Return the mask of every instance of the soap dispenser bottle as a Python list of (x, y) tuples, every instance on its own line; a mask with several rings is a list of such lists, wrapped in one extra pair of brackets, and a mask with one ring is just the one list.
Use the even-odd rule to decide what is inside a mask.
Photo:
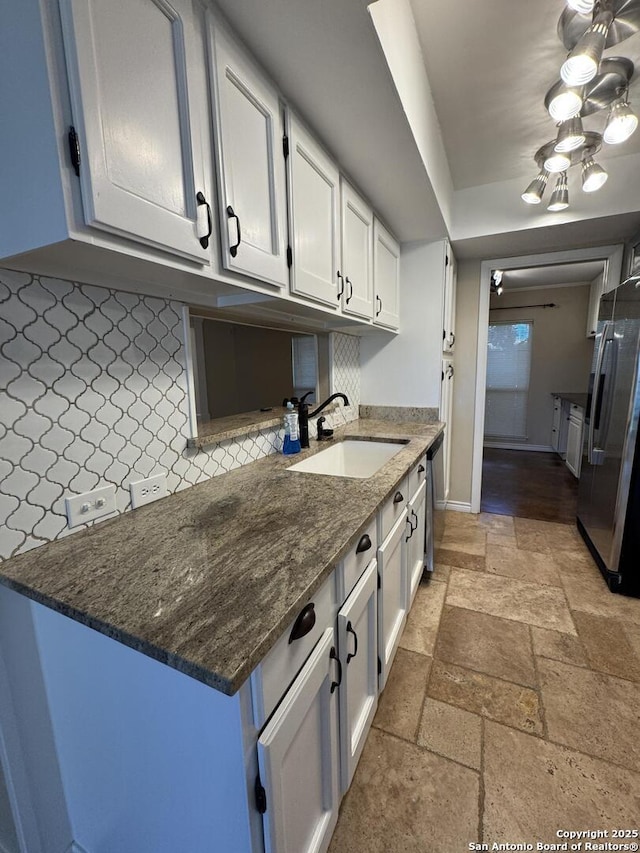
[(284, 416), (284, 442), (282, 451), (284, 455), (292, 455), (300, 452), (301, 448), (299, 433), (299, 428), (298, 413), (295, 411), (293, 403), (289, 401), (286, 405), (287, 410)]

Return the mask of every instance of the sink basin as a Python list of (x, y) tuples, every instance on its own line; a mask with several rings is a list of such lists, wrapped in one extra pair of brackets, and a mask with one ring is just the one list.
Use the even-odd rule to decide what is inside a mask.
[(351, 440), (347, 439), (331, 446), (309, 458), (290, 466), (287, 470), (326, 475), (366, 479), (376, 473), (383, 465), (403, 448), (403, 443), (375, 441)]

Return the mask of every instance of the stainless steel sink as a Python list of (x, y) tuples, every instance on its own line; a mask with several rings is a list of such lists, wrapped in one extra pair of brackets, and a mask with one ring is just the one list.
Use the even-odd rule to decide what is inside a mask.
[(354, 440), (347, 439), (329, 447), (310, 457), (287, 468), (287, 470), (324, 475), (366, 479), (376, 473), (385, 463), (404, 448), (405, 443), (378, 441)]

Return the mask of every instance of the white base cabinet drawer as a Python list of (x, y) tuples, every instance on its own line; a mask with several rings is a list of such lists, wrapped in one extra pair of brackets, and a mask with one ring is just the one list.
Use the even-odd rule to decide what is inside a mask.
[(336, 590), (338, 602), (344, 602), (350, 594), (361, 575), (376, 553), (376, 540), (377, 524), (375, 516), (362, 532), (357, 541), (339, 565), (336, 574)]
[[(251, 675), (251, 687), (254, 723), (259, 731), (275, 708), (283, 695), (298, 673), (325, 629), (332, 624), (335, 614), (335, 590), (334, 573), (302, 610)], [(305, 633), (298, 639), (292, 639), (293, 630), (296, 625)]]
[(338, 770), (339, 757), (337, 715), (337, 691), (333, 685), (340, 681), (340, 665), (335, 659), (337, 655), (333, 628), (326, 628), (310, 657), (259, 739), (257, 744), (260, 780), (266, 794), (266, 810), (263, 815), (265, 853), (322, 853), (327, 849), (337, 820), (340, 800)]
[(341, 772), (341, 784), (343, 794), (349, 788), (378, 704), (378, 681), (377, 664), (378, 656), (377, 633), (377, 561), (373, 559), (338, 613), (338, 645), (343, 677), (339, 692)]
[(410, 496), (408, 486), (408, 479), (406, 476), (388, 499), (379, 512), (378, 537), (378, 542), (382, 543), (386, 538), (398, 520), (404, 513)]

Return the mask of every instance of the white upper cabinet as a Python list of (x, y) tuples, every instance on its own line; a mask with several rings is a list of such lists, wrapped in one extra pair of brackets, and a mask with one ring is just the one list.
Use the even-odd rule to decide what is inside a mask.
[(396, 330), (399, 328), (399, 286), (400, 280), (399, 273), (400, 251), (398, 243), (376, 218), (374, 224), (374, 323)]
[(598, 317), (600, 305), (600, 299), (603, 293), (604, 281), (604, 274), (602, 274), (591, 282), (588, 308), (587, 313), (586, 336), (591, 338), (595, 337), (597, 330)]
[(340, 198), (339, 173), (336, 165), (292, 113), (288, 112), (288, 136), (289, 154), (288, 161), (290, 216), (290, 226), (293, 256), (291, 291), (295, 294), (313, 299), (335, 308), (339, 306), (344, 290), (344, 278), (338, 288), (339, 254), (339, 220)]
[(210, 250), (207, 236), (212, 224), (210, 191), (204, 184), (203, 156), (199, 120), (204, 104), (190, 102), (190, 75), (197, 59), (194, 11), (190, 0), (60, 0), (74, 125), (78, 137), (79, 167), (85, 223), (201, 263), (209, 263)]
[(284, 132), (278, 94), (242, 49), (210, 15), (209, 22), (212, 74), (211, 86), (215, 102), (215, 132), (223, 265), (228, 269), (283, 287), (288, 283), (286, 224), (286, 188), (283, 143)]
[(344, 312), (368, 319), (372, 319), (373, 301), (373, 211), (347, 182), (343, 179), (341, 183), (341, 215), (342, 261), (341, 274), (344, 278), (344, 287), (342, 306)]

